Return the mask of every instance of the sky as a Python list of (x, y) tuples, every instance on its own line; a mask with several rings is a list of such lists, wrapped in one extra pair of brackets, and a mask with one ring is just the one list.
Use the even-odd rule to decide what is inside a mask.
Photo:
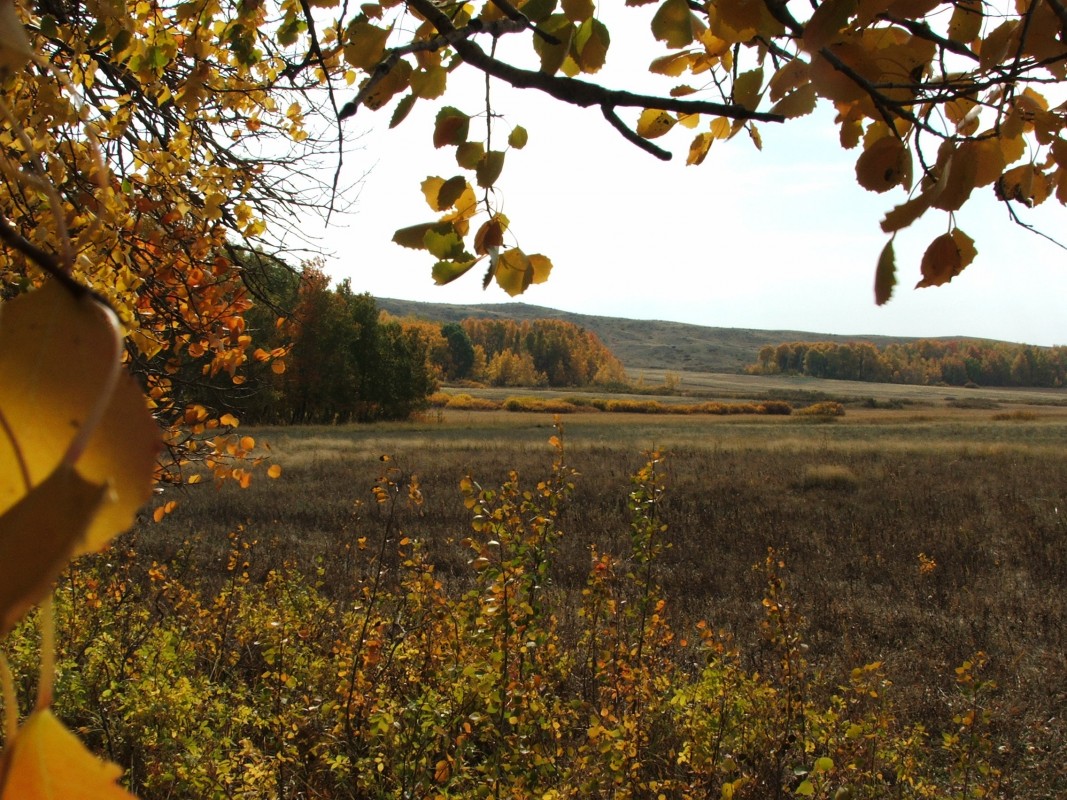
[[(874, 305), (873, 278), (878, 257), (887, 239), (878, 226), (886, 211), (906, 199), (903, 189), (881, 195), (867, 192), (855, 183), (855, 152), (840, 149), (831, 111), (822, 109), (802, 120), (761, 124), (762, 153), (743, 132), (730, 141), (715, 143), (702, 166), (685, 166), (688, 144), (696, 132), (679, 127), (656, 142), (675, 153), (672, 162), (661, 162), (623, 139), (595, 109), (572, 108), (532, 91), (519, 91), (493, 81), (494, 140), (503, 142), (511, 125), (520, 124), (530, 132), (527, 148), (509, 151), (495, 198), (511, 221), (513, 241), (526, 252), (547, 254), (554, 266), (550, 278), (514, 300), (496, 286), (481, 290), (482, 264), (452, 284), (437, 287), (431, 278), (432, 256), (391, 243), (393, 230), (435, 218), (418, 189), (424, 177), (459, 175), (452, 147), (434, 151), (431, 139), (437, 104), (421, 102), (399, 128), (387, 130), (390, 107), (375, 114), (363, 109), (347, 123), (346, 136), (359, 138), (346, 160), (347, 180), (361, 179), (352, 213), (334, 217), (321, 235), (327, 273), (375, 296), (458, 304), (521, 302), (584, 314), (684, 322), (708, 326), (854, 335), (969, 336), (1041, 345), (1067, 345), (1067, 251), (1011, 222), (989, 188), (979, 189), (956, 218), (956, 225), (975, 239), (979, 257), (947, 286), (915, 290), (922, 251), (934, 237), (948, 230), (948, 217), (940, 212), (899, 233), (895, 243), (898, 284), (888, 305)], [(647, 40), (647, 27), (625, 18), (607, 22), (613, 35), (607, 68), (590, 78), (633, 91), (667, 91), (671, 84), (644, 71), (655, 51), (639, 43), (649, 57), (618, 64), (631, 43)], [(473, 115), (484, 108), (484, 78), (460, 81), (456, 72), (445, 101)], [(1042, 231), (1067, 241), (1065, 209), (1052, 199), (1025, 217)], [(635, 122), (639, 110), (619, 110), (624, 120)], [(484, 121), (474, 120), (471, 139), (484, 129)]]

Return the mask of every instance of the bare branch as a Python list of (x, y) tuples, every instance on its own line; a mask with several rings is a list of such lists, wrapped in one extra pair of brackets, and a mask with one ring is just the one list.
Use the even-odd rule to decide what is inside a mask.
[(671, 160), (672, 154), (640, 136), (626, 125), (617, 115), (612, 107), (608, 105), (601, 106), (604, 117), (630, 142), (663, 161)]

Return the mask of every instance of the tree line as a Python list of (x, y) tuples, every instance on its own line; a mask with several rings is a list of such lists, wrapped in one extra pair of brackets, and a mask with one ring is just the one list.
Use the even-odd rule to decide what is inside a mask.
[(959, 386), (973, 384), (985, 386), (1058, 387), (1067, 385), (1067, 346), (1050, 347), (972, 340), (923, 340), (894, 344), (880, 348), (868, 342), (833, 343), (829, 342), (791, 342), (764, 346), (758, 353), (757, 361), (746, 369), (753, 374), (786, 374), (846, 380), (926, 385), (945, 384)]
[(372, 295), (355, 293), (347, 279), (334, 286), (317, 264), (306, 264), (297, 272), (277, 259), (248, 251), (240, 257), (261, 276), (258, 301), (244, 313), (241, 335), (249, 337), (251, 355), (236, 377), (236, 387), (228, 379), (216, 382), (206, 353), (188, 352), (175, 376), (190, 401), (254, 424), (323, 424), (403, 419), (428, 405), (428, 398), (442, 382), (507, 386), (579, 387), (594, 384), (624, 384), (624, 367), (596, 335), (572, 323), (558, 320), (515, 321), (470, 319), (446, 323), (395, 317), (379, 309)]

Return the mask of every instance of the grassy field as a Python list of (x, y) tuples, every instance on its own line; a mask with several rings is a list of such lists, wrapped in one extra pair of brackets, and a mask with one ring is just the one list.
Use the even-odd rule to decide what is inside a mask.
[[(997, 759), (1031, 797), (1055, 797), (1067, 792), (1067, 410), (1056, 403), (1063, 394), (1007, 393), (959, 403), (960, 391), (876, 386), (876, 403), (851, 402), (842, 418), (657, 416), (597, 413), (568, 414), (563, 420), (567, 462), (580, 473), (575, 494), (562, 513), (563, 534), (551, 573), (553, 589), (562, 604), (577, 603), (588, 573), (590, 549), (621, 553), (627, 547), (629, 478), (652, 448), (665, 452), (669, 479), (662, 511), (670, 546), (655, 569), (676, 631), (692, 631), (700, 620), (734, 638), (748, 670), (764, 671), (770, 654), (759, 636), (764, 577), (754, 568), (772, 547), (782, 553), (808, 656), (832, 685), (868, 662), (883, 661), (904, 715), (937, 731), (947, 726), (942, 700), (952, 692), (954, 668), (981, 651), (989, 657), (988, 677), (996, 681)], [(136, 534), (141, 555), (162, 562), (193, 558), (203, 574), (225, 581), (228, 535), (240, 527), (257, 542), (250, 568), (255, 581), (287, 561), (319, 574), (327, 591), (350, 582), (353, 541), (380, 538), (383, 523), (367, 500), (386, 453), (404, 474), (417, 474), (426, 503), (399, 522), (407, 534), (423, 543), (437, 572), (457, 595), (471, 586), (470, 552), (459, 545), (471, 522), (456, 488), (468, 473), (485, 486), (500, 484), (514, 468), (529, 487), (548, 472), (553, 419), (547, 414), (442, 411), (410, 423), (355, 427), (249, 430), (285, 469), (280, 481), (259, 478), (247, 489), (198, 487), (164, 493), (180, 505), (160, 524), (148, 524)], [(878, 407), (882, 400), (905, 400), (894, 408)], [(760, 383), (761, 391), (788, 389)], [(837, 385), (833, 396), (850, 399)]]

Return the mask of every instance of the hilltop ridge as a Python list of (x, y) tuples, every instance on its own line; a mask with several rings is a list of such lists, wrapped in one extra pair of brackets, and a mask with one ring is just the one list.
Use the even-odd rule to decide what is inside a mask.
[(684, 372), (742, 373), (745, 367), (755, 362), (761, 347), (790, 341), (867, 342), (879, 347), (915, 341), (921, 338), (946, 339), (975, 337), (899, 337), (872, 335), (841, 335), (789, 330), (763, 330), (715, 327), (656, 320), (640, 320), (573, 313), (524, 303), (480, 304), (465, 305), (421, 302), (386, 298), (375, 298), (380, 308), (396, 316), (410, 316), (438, 322), (458, 322), (469, 317), (523, 320), (556, 319), (571, 322), (595, 333), (628, 369), (654, 369)]

